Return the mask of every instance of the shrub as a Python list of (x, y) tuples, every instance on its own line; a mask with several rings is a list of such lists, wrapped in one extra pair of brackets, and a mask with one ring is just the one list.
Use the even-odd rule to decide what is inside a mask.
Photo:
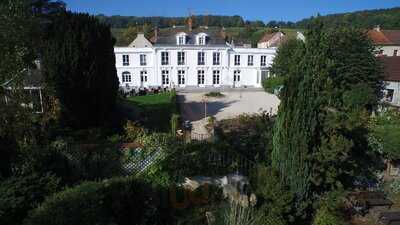
[(15, 224), (21, 224), (22, 220), (26, 217), (28, 211), (34, 208), (45, 199), (45, 197), (59, 190), (59, 179), (54, 176), (49, 174), (42, 176), (36, 174), (32, 174), (27, 176), (12, 177), (0, 183), (0, 224), (14, 225)]
[(58, 193), (49, 198), (40, 206), (32, 211), (25, 224), (30, 225), (74, 225), (78, 224), (82, 225), (105, 224), (135, 225), (148, 224), (168, 224), (168, 214), (164, 211), (160, 204), (157, 192), (147, 183), (129, 178), (117, 178), (100, 182), (87, 182), (82, 184)]
[(339, 217), (335, 214), (329, 211), (327, 208), (323, 207), (319, 209), (318, 210), (314, 220), (313, 225), (343, 225), (344, 223), (340, 217)]
[(279, 89), (283, 84), (284, 78), (282, 77), (272, 77), (265, 79), (262, 83), (263, 87), (266, 92), (274, 94), (275, 90)]
[(263, 222), (268, 222), (262, 220), (262, 215), (257, 213), (257, 212), (254, 208), (250, 207), (245, 207), (241, 206), (238, 204), (231, 202), (229, 206), (224, 209), (223, 207), (222, 211), (222, 215), (217, 215), (216, 219), (210, 224), (217, 225), (257, 225), (266, 224)]
[(400, 193), (400, 179), (398, 179), (394, 180), (390, 185), (390, 188), (393, 193), (396, 194)]
[(220, 92), (208, 92), (210, 93), (206, 93), (205, 96), (208, 97), (224, 97), (225, 95)]
[(124, 128), (125, 130), (125, 139), (128, 141), (134, 142), (139, 138), (145, 134), (145, 132), (144, 128), (140, 126), (137, 122), (128, 121), (125, 126)]
[(345, 223), (343, 219), (342, 220), (343, 216), (340, 210), (341, 210), (343, 200), (344, 192), (338, 191), (332, 191), (322, 198), (313, 220), (313, 225), (344, 225)]

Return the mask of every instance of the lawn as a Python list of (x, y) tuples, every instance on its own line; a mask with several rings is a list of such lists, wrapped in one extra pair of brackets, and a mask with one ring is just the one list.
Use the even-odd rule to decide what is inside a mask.
[(135, 108), (136, 114), (136, 120), (140, 122), (144, 127), (153, 131), (157, 131), (168, 132), (170, 129), (170, 121), (172, 114), (177, 113), (176, 100), (176, 95), (173, 91), (168, 93), (164, 93), (147, 95), (143, 96), (135, 96), (127, 98), (127, 102)]
[(154, 94), (142, 96), (137, 96), (129, 97), (128, 100), (140, 106), (147, 107), (153, 106), (156, 105), (170, 104), (171, 98), (171, 93), (161, 93), (159, 94)]

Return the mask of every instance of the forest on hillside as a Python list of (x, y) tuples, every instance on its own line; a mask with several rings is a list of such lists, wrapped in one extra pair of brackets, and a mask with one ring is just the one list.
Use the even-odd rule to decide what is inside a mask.
[[(371, 28), (376, 25), (380, 25), (385, 29), (400, 29), (400, 7), (394, 8), (358, 11), (354, 12), (338, 14), (332, 14), (324, 16), (318, 16), (327, 26), (352, 26), (360, 28)], [(307, 18), (296, 22), (290, 21), (277, 21), (273, 20), (265, 22), (260, 20), (252, 21), (246, 20), (240, 16), (236, 15), (232, 16), (210, 15), (193, 15), (192, 18), (194, 22), (194, 25), (216, 27), (244, 27), (248, 26), (257, 27), (266, 27), (273, 28), (277, 27), (284, 28), (306, 28), (316, 17)], [(166, 17), (158, 16), (148, 17), (126, 16), (121, 16), (117, 15), (113, 16), (108, 16), (101, 14), (96, 16), (101, 21), (107, 24), (113, 28), (126, 28), (134, 26), (142, 26), (146, 24), (163, 28), (175, 26), (181, 26), (186, 25), (187, 17)]]
[[(383, 9), (369, 10), (353, 12), (351, 13), (333, 14), (319, 17), (323, 22), (326, 26), (353, 26), (353, 27), (369, 29), (379, 24), (383, 29), (400, 29), (400, 7), (395, 7), (397, 8)], [(310, 18), (301, 20), (294, 25), (299, 28), (305, 28), (317, 17), (312, 17)]]

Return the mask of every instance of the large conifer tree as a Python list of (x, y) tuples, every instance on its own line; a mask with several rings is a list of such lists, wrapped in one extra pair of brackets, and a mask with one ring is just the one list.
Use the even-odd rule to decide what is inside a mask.
[(381, 68), (374, 55), (374, 48), (363, 32), (349, 28), (325, 29), (322, 24), (316, 23), (308, 32), (306, 36), (306, 43), (301, 47), (297, 47), (290, 57), (284, 87), (281, 93), (281, 102), (274, 134), (272, 159), (274, 167), (279, 170), (283, 180), (290, 188), (296, 197), (297, 205), (300, 209), (307, 205), (307, 200), (311, 197), (340, 186), (350, 184), (354, 177), (364, 172), (367, 166), (361, 164), (369, 159), (368, 154), (367, 134), (366, 123), (371, 109), (376, 106), (382, 88), (381, 75)]
[(96, 18), (85, 14), (78, 14), (66, 12), (53, 17), (53, 20), (47, 32), (48, 36), (45, 45), (45, 49), (43, 53), (43, 70), (47, 86), (50, 93), (58, 98), (61, 105), (61, 118), (64, 123), (70, 126), (84, 128), (88, 126), (95, 126), (102, 125), (108, 118), (114, 108), (118, 89), (118, 80), (115, 65), (115, 58), (113, 46), (115, 41), (112, 36), (108, 26), (99, 22)]

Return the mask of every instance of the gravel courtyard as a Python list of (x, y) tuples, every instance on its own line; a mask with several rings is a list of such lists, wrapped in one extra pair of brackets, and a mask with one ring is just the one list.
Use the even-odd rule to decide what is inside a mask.
[[(251, 114), (266, 111), (273, 114), (277, 113), (278, 108), (280, 101), (276, 96), (262, 91), (235, 91), (231, 92), (221, 92), (225, 96), (219, 98), (207, 97), (203, 96), (208, 92), (198, 93), (184, 93), (182, 92), (178, 93), (178, 101), (180, 105), (183, 121), (188, 120), (192, 122), (193, 126), (193, 132), (201, 134), (208, 133), (204, 127), (206, 123), (204, 119), (205, 115), (205, 107), (207, 110), (207, 116), (214, 116), (218, 120), (232, 118), (244, 113)], [(203, 100), (206, 99), (206, 108)]]

